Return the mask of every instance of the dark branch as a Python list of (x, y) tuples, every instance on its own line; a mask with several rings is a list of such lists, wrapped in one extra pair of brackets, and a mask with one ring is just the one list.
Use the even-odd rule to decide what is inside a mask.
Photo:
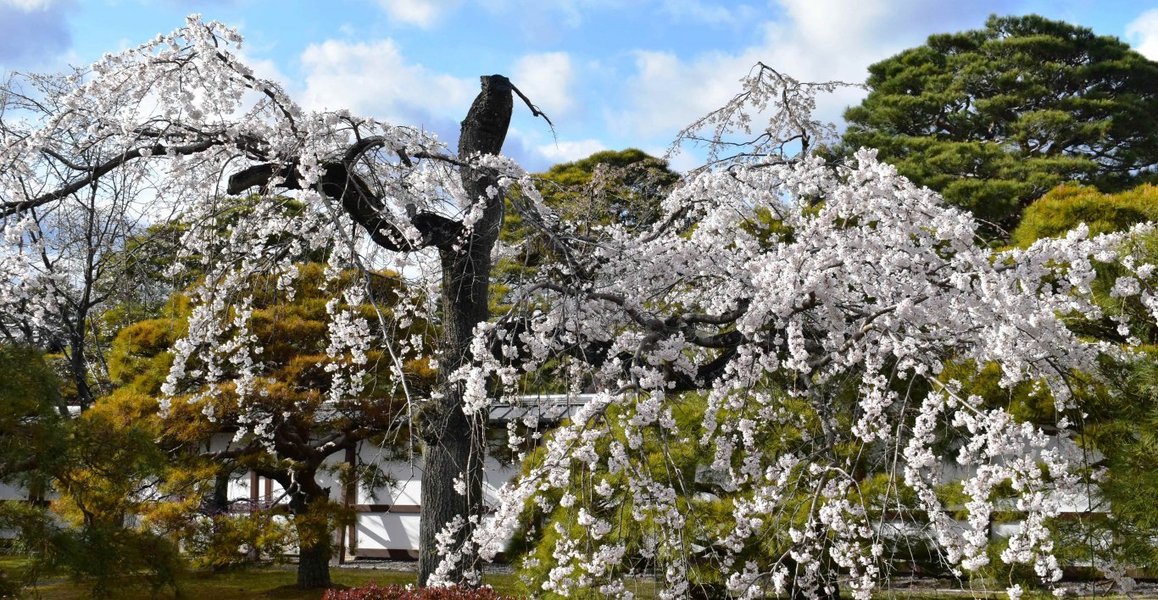
[[(267, 185), (274, 175), (283, 173), (287, 180), (282, 185), (288, 189), (302, 189), (296, 182), (296, 168), (293, 164), (284, 166), (267, 163), (249, 167), (229, 177), (227, 188), (227, 194), (236, 195), (252, 187), (262, 187)], [(294, 181), (289, 181), (290, 177)]]
[[(409, 220), (423, 236), (418, 243), (411, 242), (390, 219), (390, 213), (361, 177), (349, 170), (343, 161), (323, 164), (325, 172), (317, 183), (318, 191), (341, 202), (344, 210), (367, 231), (373, 241), (383, 248), (394, 251), (407, 252), (430, 246), (442, 248), (454, 245), (463, 229), (459, 222), (436, 214), (423, 212), (414, 214)], [(251, 187), (266, 187), (276, 176), (284, 179), (275, 185), (286, 190), (304, 189), (295, 164), (266, 164), (254, 165), (229, 177), (227, 193), (238, 194)], [(376, 145), (373, 138), (368, 138), (346, 152), (346, 156), (352, 160), (360, 154), (356, 150), (364, 151)]]
[(228, 143), (222, 140), (206, 140), (182, 146), (167, 146), (156, 144), (148, 147), (128, 150), (113, 158), (98, 165), (76, 169), (85, 172), (83, 176), (68, 185), (48, 193), (22, 201), (0, 203), (0, 218), (6, 217), (39, 207), (48, 203), (65, 198), (92, 184), (111, 171), (131, 161), (147, 155), (182, 155), (195, 154)]
[(541, 111), (537, 105), (534, 105), (526, 95), (520, 91), (517, 87), (512, 84), (511, 88), (524, 102), (528, 108), (532, 111), (532, 115), (538, 117), (542, 117), (549, 125), (554, 136), (554, 128), (553, 123), (546, 114)]

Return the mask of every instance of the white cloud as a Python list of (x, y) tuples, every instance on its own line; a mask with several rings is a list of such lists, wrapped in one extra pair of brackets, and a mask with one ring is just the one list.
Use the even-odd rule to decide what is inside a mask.
[(52, 6), (55, 0), (0, 0), (0, 6), (6, 6), (18, 9), (24, 12), (30, 12), (36, 10), (46, 10)]
[(408, 63), (395, 43), (388, 38), (374, 43), (350, 43), (333, 40), (308, 46), (301, 56), (304, 71), (306, 88), (302, 95), (304, 106), (311, 109), (327, 109), (347, 108), (354, 112), (400, 123), (429, 124), (431, 120), (460, 120), (479, 88), (477, 79), (463, 79), (431, 71), (419, 64)]
[(685, 62), (669, 52), (640, 51), (635, 54), (637, 74), (629, 80), (628, 87), (631, 106), (627, 111), (616, 113), (612, 116), (613, 128), (622, 128), (644, 135), (666, 134), (670, 136), (696, 118), (726, 103), (738, 89), (737, 80), (752, 64), (744, 65), (746, 58), (720, 53), (707, 54)]
[(1128, 24), (1126, 28), (1126, 35), (1134, 49), (1151, 60), (1158, 60), (1158, 8), (1146, 11)]
[[(867, 77), (867, 67), (904, 49), (923, 43), (929, 31), (951, 31), (980, 27), (988, 13), (996, 10), (993, 0), (970, 3), (938, 3), (921, 0), (880, 0), (851, 2), (847, 0), (778, 0), (779, 11), (769, 11), (762, 26), (763, 38), (758, 44), (733, 52), (707, 52), (687, 59), (668, 52), (637, 51), (635, 75), (628, 81), (629, 108), (609, 114), (612, 126), (642, 135), (665, 134), (672, 137), (681, 128), (728, 101), (739, 89), (738, 81), (759, 61), (802, 81), (842, 81), (861, 84)], [(838, 123), (845, 107), (859, 102), (864, 93), (854, 88), (818, 100), (817, 118)]]
[(524, 40), (537, 47), (553, 46), (557, 44), (575, 30), (613, 14), (616, 9), (635, 8), (644, 3), (639, 0), (476, 0), (477, 4), (494, 18), (501, 19), (509, 30), (518, 32)]
[(457, 0), (379, 0), (379, 4), (393, 20), (403, 23), (414, 25), (424, 28), (430, 27), (446, 12), (455, 8), (461, 3)]
[[(866, 57), (851, 52), (867, 50), (874, 54), (893, 37), (903, 23), (896, 17), (907, 12), (905, 4), (914, 4), (911, 0), (887, 2), (849, 2), (845, 0), (780, 0), (787, 17), (786, 23), (769, 25), (767, 48), (783, 58), (789, 54), (776, 46), (801, 52), (795, 61), (810, 72), (801, 74), (797, 77), (820, 75), (830, 78), (839, 78), (859, 74), (866, 65), (863, 61)], [(839, 56), (846, 60), (831, 61)]]
[(596, 152), (607, 149), (605, 145), (598, 139), (585, 139), (583, 140), (575, 140), (559, 141), (555, 143), (539, 145), (534, 149), (552, 164), (574, 161), (585, 158)]
[[(292, 80), (283, 73), (279, 68), (275, 60), (268, 58), (262, 58), (253, 54), (254, 49), (246, 45), (240, 51), (236, 51), (240, 62), (246, 65), (253, 70), (254, 75), (261, 78), (271, 80), (280, 84), (284, 87), (288, 85)], [(127, 45), (124, 47), (131, 47)]]
[(751, 17), (754, 13), (754, 9), (750, 6), (744, 4), (734, 5), (723, 5), (702, 0), (666, 0), (662, 3), (662, 10), (673, 18), (679, 20), (685, 20), (708, 25), (736, 25)]
[(575, 98), (572, 89), (574, 78), (574, 69), (569, 55), (565, 51), (525, 55), (520, 58), (513, 67), (511, 78), (514, 84), (548, 115), (553, 118), (568, 113), (575, 106)]
[(538, 22), (562, 25), (568, 28), (579, 27), (584, 21), (583, 10), (598, 7), (603, 2), (588, 0), (480, 0), (480, 5), (493, 14), (514, 17), (525, 23)]

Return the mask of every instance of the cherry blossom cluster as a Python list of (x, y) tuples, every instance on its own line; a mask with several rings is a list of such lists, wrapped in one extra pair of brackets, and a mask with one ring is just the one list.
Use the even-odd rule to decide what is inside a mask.
[[(33, 335), (42, 332), (51, 322), (47, 315), (53, 312), (53, 302), (56, 297), (45, 291), (53, 288), (52, 273), (45, 273), (37, 261), (43, 246), (32, 239), (41, 239), (39, 228), (31, 217), (4, 224), (4, 245), (0, 250), (0, 281), (5, 282), (0, 289), (0, 317), (9, 318), (19, 315), (33, 325)], [(33, 340), (19, 340), (29, 344)], [(6, 327), (13, 324), (4, 322)], [(61, 274), (54, 274), (59, 279)]]
[[(436, 321), (437, 269), (426, 253), (433, 230), (415, 224), (440, 218), (461, 228), (445, 249), (458, 253), (489, 199), (467, 197), (459, 169), (483, 169), (496, 176), (489, 200), (517, 185), (516, 211), (544, 234), (558, 261), (508, 297), (512, 310), (476, 327), (470, 362), (448, 376), (464, 387), (464, 410), (478, 416), (496, 399), (517, 403), (525, 381), (550, 377), (571, 391), (596, 393), (566, 424), (544, 437), (533, 419), (510, 428), (512, 448), (538, 441), (523, 475), (501, 490), (491, 518), (462, 515), (438, 539), (445, 559), (432, 584), (497, 555), (512, 536), (530, 531), (527, 514), (558, 516), (540, 590), (564, 595), (594, 588), (607, 595), (631, 597), (625, 578), (644, 568), (658, 576), (664, 598), (685, 597), (708, 571), (729, 595), (747, 598), (794, 591), (813, 597), (834, 595), (839, 577), (862, 599), (888, 578), (895, 548), (923, 543), (962, 575), (990, 561), (989, 518), (998, 510), (1025, 515), (998, 560), (1028, 566), (1049, 586), (1061, 576), (1047, 524), (1077, 484), (1070, 420), (1081, 413), (1073, 373), (1092, 372), (1101, 353), (1128, 355), (1128, 349), (1080, 339), (1068, 324), (1104, 317), (1090, 290), (1099, 264), (1116, 263), (1121, 271), (1111, 296), (1140, 303), (1158, 321), (1155, 267), (1129, 255), (1129, 241), (1151, 229), (1091, 237), (1085, 228), (1020, 249), (997, 251), (979, 242), (975, 222), (862, 149), (846, 163), (829, 163), (811, 151), (835, 131), (811, 117), (816, 95), (841, 84), (805, 84), (760, 64), (743, 81), (741, 95), (681, 133), (680, 140), (740, 149), (728, 136), (755, 135), (745, 150), (725, 156), (717, 151), (662, 201), (662, 217), (652, 227), (590, 226), (581, 234), (546, 208), (528, 175), (506, 157), (449, 157), (439, 141), (420, 131), (338, 111), (308, 112), (243, 63), (237, 31), (193, 16), (184, 27), (61, 79), (28, 78), (26, 93), (5, 96), (0, 131), (0, 210), (5, 239), (0, 255), (0, 305), (38, 310), (28, 214), (81, 193), (145, 189), (186, 226), (178, 268), (199, 274), (186, 336), (176, 343), (165, 395), (191, 403), (229, 393), (245, 435), (264, 436), (276, 419), (260, 405), (263, 350), (252, 326), (255, 278), (274, 276), (279, 290), (291, 299), (300, 261), (325, 255), (328, 323), (327, 365), (334, 403), (361, 393), (370, 351), (384, 348), (401, 383), (402, 362), (431, 353), (420, 338), (388, 335), (384, 322)], [(1003, 388), (1030, 383), (1057, 408), (1057, 431), (1048, 433), (971, 392), (966, 377), (996, 367)], [(387, 267), (415, 279), (396, 304), (370, 316), (353, 308), (375, 298), (341, 273)], [(346, 203), (335, 197), (331, 175), (341, 168), (354, 175), (343, 182), (366, 187)], [(675, 407), (694, 396), (703, 412), (681, 425)], [(700, 460), (692, 474), (676, 468), (675, 455), (688, 450)], [(1130, 340), (1138, 324), (1115, 315), (1122, 339)], [(208, 417), (221, 407), (206, 400)]]
[[(387, 256), (371, 248), (339, 202), (313, 188), (329, 162), (345, 160), (372, 185), (384, 204), (382, 218), (412, 242), (421, 237), (407, 218), (415, 210), (461, 215), (472, 210), (472, 203), (463, 199), (455, 164), (426, 161), (415, 166), (409, 157), (445, 153), (442, 143), (421, 131), (354, 116), (344, 111), (308, 112), (292, 101), (278, 83), (262, 78), (246, 65), (240, 53), (241, 37), (232, 28), (191, 15), (185, 26), (63, 77), (15, 76), (6, 89), (0, 134), (0, 210), (6, 243), (0, 253), (0, 312), (32, 317), (45, 328), (51, 323), (52, 277), (63, 288), (75, 274), (64, 269), (45, 273), (37, 215), (82, 197), (110, 210), (126, 212), (146, 223), (177, 218), (183, 230), (181, 253), (170, 274), (196, 273), (188, 332), (173, 348), (174, 362), (164, 387), (163, 408), (171, 399), (199, 403), (210, 418), (218, 416), (223, 391), (237, 404), (228, 410), (247, 426), (237, 435), (262, 435), (274, 417), (261, 409), (262, 347), (252, 330), (253, 280), (274, 275), (279, 289), (292, 302), (298, 263), (324, 255), (329, 262), (325, 283), (336, 300), (328, 305), (329, 335), (327, 370), (331, 376), (330, 395), (336, 401), (357, 397), (362, 390), (371, 349), (387, 349), (398, 374), (404, 362), (430, 353), (419, 335), (396, 340), (383, 337), (390, 316), (404, 327), (431, 314), (425, 289), (401, 290), (403, 312), (383, 306), (374, 324), (352, 307), (378, 301), (367, 296), (363, 280), (343, 278), (345, 270), (420, 269), (427, 259)], [(256, 164), (277, 164), (285, 167), (244, 199), (227, 194), (229, 176)], [(287, 179), (300, 181), (286, 192)], [(347, 154), (364, 143), (362, 154)]]
[[(546, 440), (527, 474), (503, 490), (496, 518), (475, 534), (485, 558), (527, 526), (518, 516), (533, 506), (541, 514), (562, 511), (584, 527), (558, 535), (542, 590), (560, 593), (598, 585), (625, 592), (624, 537), (608, 536), (602, 524), (629, 519), (647, 530), (654, 547), (635, 549), (658, 563), (665, 597), (683, 597), (697, 568), (719, 568), (729, 593), (750, 598), (794, 588), (816, 595), (832, 593), (839, 572), (857, 597), (867, 598), (889, 572), (886, 547), (897, 547), (897, 530), (910, 530), (960, 574), (989, 563), (990, 517), (997, 510), (1025, 515), (999, 559), (1008, 565), (1028, 564), (1048, 586), (1062, 576), (1047, 525), (1078, 486), (1066, 418), (1078, 412), (1071, 373), (1094, 371), (1096, 356), (1120, 349), (1080, 339), (1066, 323), (1103, 317), (1090, 295), (1096, 264), (1116, 262), (1128, 270), (1113, 291), (1154, 306), (1154, 269), (1122, 255), (1129, 239), (1150, 229), (1090, 238), (1084, 228), (1021, 250), (995, 251), (979, 242), (971, 215), (942, 205), (934, 192), (915, 187), (864, 149), (845, 167), (810, 156), (775, 164), (736, 164), (695, 174), (665, 200), (667, 218), (640, 236), (610, 226), (581, 272), (531, 283), (521, 307), (479, 331), (475, 363), (461, 375), (482, 396), (484, 380), (503, 382), (512, 397), (523, 375), (549, 370), (577, 390), (592, 387), (601, 395)], [(949, 365), (998, 366), (1003, 388), (1029, 382), (1056, 405), (1061, 432), (1049, 435), (942, 376)], [(705, 457), (701, 471), (723, 476), (715, 497), (732, 508), (725, 528), (692, 533), (690, 526), (706, 508), (699, 483), (654, 470), (647, 460), (656, 439), (693, 440)], [(700, 428), (680, 430), (668, 411), (678, 393), (704, 394), (707, 406)], [(621, 482), (610, 498), (599, 490), (601, 475)], [(866, 489), (866, 478), (881, 474), (885, 489)], [(1124, 335), (1137, 324), (1121, 322)]]

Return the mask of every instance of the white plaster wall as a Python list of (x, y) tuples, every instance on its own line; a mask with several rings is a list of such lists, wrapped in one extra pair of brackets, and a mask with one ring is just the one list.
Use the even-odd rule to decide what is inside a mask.
[[(359, 550), (418, 550), (419, 515), (404, 513), (358, 513), (356, 527)], [(375, 499), (366, 490), (358, 490), (358, 504), (384, 504), (406, 506), (420, 506), (422, 469), (418, 466), (409, 462), (395, 460), (380, 466), (397, 481), (393, 487), (378, 489)], [(487, 470), (483, 486), (485, 502), (492, 507), (497, 503), (496, 491), (518, 474), (518, 468), (512, 465), (504, 466), (489, 458), (485, 465)]]

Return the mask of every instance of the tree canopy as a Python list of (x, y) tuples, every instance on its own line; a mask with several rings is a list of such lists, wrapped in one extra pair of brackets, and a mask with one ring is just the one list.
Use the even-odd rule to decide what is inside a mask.
[[(1158, 177), (1158, 126), (1152, 117), (1158, 113), (1158, 66), (1113, 37), (1095, 35), (1088, 29), (1035, 16), (1015, 17), (992, 16), (980, 30), (930, 36), (925, 45), (913, 48), (871, 66), (866, 100), (844, 113), (849, 125), (842, 142), (848, 146), (877, 148), (881, 159), (895, 165), (904, 177), (940, 192), (948, 202), (972, 211), (976, 216), (1008, 232), (1016, 226), (1021, 210), (1058, 184), (1073, 180), (1106, 191), (1118, 191)], [(989, 236), (1005, 237), (991, 226)]]
[(60, 388), (58, 379), (44, 359), (42, 352), (34, 348), (0, 345), (0, 369), (5, 375), (0, 382), (0, 481), (24, 479), (42, 492), (44, 488), (43, 482), (34, 482), (36, 475), (51, 470), (44, 462), (61, 453), (63, 443), (58, 411)]
[(583, 225), (587, 230), (598, 225), (616, 222), (628, 227), (642, 229), (654, 223), (661, 213), (660, 201), (679, 178), (663, 161), (634, 148), (621, 151), (601, 151), (581, 160), (554, 165), (539, 177), (539, 186), (544, 202), (568, 222)]
[[(250, 308), (254, 340), (263, 347), (261, 365), (254, 373), (254, 392), (240, 399), (233, 382), (185, 389), (165, 402), (169, 411), (155, 432), (162, 445), (172, 450), (175, 469), (169, 479), (186, 479), (208, 469), (210, 481), (192, 481), (184, 502), (219, 521), (237, 499), (226, 498), (220, 486), (239, 473), (252, 472), (277, 482), (283, 490), (300, 551), (299, 569), (320, 569), (317, 574), (299, 572), (301, 581), (329, 580), (324, 570), (332, 555), (329, 535), (338, 517), (324, 474), (332, 457), (355, 449), (364, 440), (377, 436), (385, 444), (396, 443), (410, 408), (400, 380), (405, 377), (413, 395), (428, 395), (434, 379), (424, 359), (397, 364), (388, 357), (382, 339), (431, 336), (427, 322), (411, 320), (407, 327), (399, 327), (389, 307), (398, 305), (404, 288), (397, 274), (347, 271), (332, 282), (347, 288), (353, 280), (366, 279), (368, 294), (353, 305), (335, 304), (324, 291), (325, 265), (303, 262), (291, 287), (279, 287), (275, 277), (256, 276), (248, 282), (253, 292)], [(160, 388), (171, 369), (173, 344), (185, 335), (190, 308), (186, 297), (177, 296), (167, 317), (139, 322), (122, 329), (115, 341), (111, 372), (121, 385), (114, 396), (138, 397), (155, 412)], [(361, 354), (334, 357), (327, 354), (329, 312), (349, 310), (372, 344)], [(357, 361), (365, 366), (354, 379), (335, 378), (331, 374)], [(341, 484), (360, 482), (359, 472), (347, 471)], [(181, 452), (181, 448), (205, 448), (200, 452)], [(363, 468), (360, 473), (369, 477), (374, 471)]]
[(1055, 188), (1029, 206), (1024, 212), (1017, 228), (1012, 232), (1011, 241), (1017, 245), (1026, 246), (1042, 238), (1060, 236), (1083, 223), (1093, 234), (1121, 231), (1139, 223), (1158, 222), (1158, 185), (1146, 184), (1117, 193), (1104, 193), (1091, 186), (1065, 184)]
[[(1095, 509), (1104, 513), (1106, 518), (1068, 524), (1059, 529), (1071, 539), (1070, 551), (1079, 561), (1114, 561), (1144, 569), (1158, 568), (1158, 549), (1153, 542), (1158, 533), (1158, 522), (1150, 500), (1158, 494), (1158, 358), (1158, 327), (1143, 327), (1131, 332), (1137, 339), (1125, 340), (1119, 322), (1148, 308), (1121, 296), (1118, 279), (1122, 273), (1114, 264), (1101, 264), (1091, 288), (1104, 316), (1096, 322), (1080, 326), (1080, 333), (1116, 344), (1125, 342), (1133, 345), (1139, 354), (1134, 360), (1104, 357), (1099, 366), (1100, 383), (1090, 390), (1078, 440), (1096, 453), (1095, 471), (1098, 491), (1093, 500)], [(1102, 193), (1093, 188), (1063, 184), (1029, 206), (1012, 240), (1023, 247), (1043, 238), (1063, 236), (1072, 229), (1083, 224), (1092, 231), (1103, 232), (1123, 231), (1139, 223), (1158, 222), (1158, 187), (1147, 184), (1115, 194)], [(1152, 263), (1158, 260), (1158, 233), (1151, 232), (1134, 240), (1130, 250), (1133, 260)], [(1101, 547), (1092, 548), (1082, 541), (1094, 538), (1105, 540)]]
[(508, 202), (513, 208), (506, 213), (500, 239), (509, 249), (496, 265), (496, 276), (504, 296), (513, 287), (532, 279), (542, 269), (555, 267), (568, 261), (567, 251), (592, 252), (603, 235), (605, 226), (614, 223), (631, 229), (642, 230), (654, 224), (662, 213), (661, 200), (679, 180), (679, 175), (671, 171), (664, 161), (633, 148), (620, 151), (599, 151), (581, 160), (554, 165), (547, 171), (533, 176), (534, 185), (544, 204), (555, 213), (573, 248), (565, 247), (540, 227), (532, 223), (524, 223), (520, 212), (512, 206), (527, 200), (516, 188), (509, 193)]
[[(325, 356), (315, 358), (332, 401), (361, 395), (372, 350), (381, 350), (406, 393), (404, 361), (427, 356), (437, 372), (432, 390), (414, 393), (414, 430), (423, 447), (420, 584), (479, 583), (479, 564), (500, 552), (530, 504), (579, 525), (553, 541), (547, 591), (591, 589), (624, 597), (629, 547), (610, 532), (620, 519), (638, 523), (639, 553), (652, 562), (667, 596), (689, 595), (695, 568), (714, 568), (727, 594), (750, 599), (776, 592), (833, 597), (839, 575), (862, 600), (889, 576), (890, 522), (920, 527), (944, 564), (960, 575), (991, 563), (1032, 568), (1043, 585), (1055, 586), (1062, 573), (1048, 523), (1078, 486), (1073, 421), (1083, 408), (1079, 373), (1096, 371), (1099, 357), (1122, 349), (1080, 336), (1071, 325), (1104, 316), (1092, 290), (1096, 262), (1117, 264), (1114, 293), (1145, 309), (1119, 323), (1126, 343), (1158, 317), (1155, 266), (1130, 254), (1130, 240), (1145, 228), (1096, 236), (1083, 229), (1000, 252), (978, 242), (978, 224), (865, 149), (835, 163), (813, 153), (833, 129), (811, 118), (816, 95), (837, 85), (801, 83), (760, 63), (743, 79), (737, 97), (680, 134), (728, 150), (663, 194), (656, 219), (609, 221), (594, 240), (550, 207), (525, 171), (500, 153), (518, 89), (506, 76), (484, 76), (454, 153), (420, 130), (337, 111), (305, 112), (275, 83), (259, 78), (239, 59), (237, 31), (193, 17), (184, 28), (106, 59), (49, 91), (52, 100), (1, 112), (5, 143), (0, 148), (0, 212), (8, 241), (37, 226), (27, 215), (86, 191), (113, 193), (107, 186), (151, 185), (189, 222), (178, 261), (202, 274), (160, 395), (173, 414), (220, 397), (253, 432), (269, 434), (283, 422), (260, 404), (278, 341), (262, 314), (270, 291), (291, 295), (305, 282), (325, 296)], [(503, 490), (488, 520), (481, 492), (485, 426), (492, 402), (520, 403), (522, 376), (542, 373), (595, 396), (547, 441), (525, 474)], [(522, 194), (508, 205), (556, 248), (557, 260), (512, 290), (501, 314), (489, 311), (492, 264), (510, 189)], [(713, 483), (729, 495), (699, 540), (686, 536), (689, 462), (655, 458), (674, 451), (710, 457)], [(963, 380), (986, 369), (1005, 390), (1024, 384), (1056, 408), (1049, 430), (964, 390)], [(414, 274), (416, 290), (367, 316), (359, 308), (373, 293), (367, 275), (383, 265)], [(1015, 501), (1024, 523), (991, 560), (990, 516)], [(252, 211), (223, 220), (230, 194), (254, 190)], [(436, 344), (397, 333), (420, 318), (438, 327)], [(674, 417), (683, 393), (703, 395), (702, 418)], [(328, 259), (319, 279), (303, 278), (300, 262), (318, 254)], [(22, 269), (23, 246), (6, 246), (5, 273)], [(533, 433), (514, 424), (511, 444)], [(390, 316), (402, 329), (375, 328)], [(302, 210), (283, 210), (288, 195)], [(867, 487), (865, 473), (884, 474)]]

